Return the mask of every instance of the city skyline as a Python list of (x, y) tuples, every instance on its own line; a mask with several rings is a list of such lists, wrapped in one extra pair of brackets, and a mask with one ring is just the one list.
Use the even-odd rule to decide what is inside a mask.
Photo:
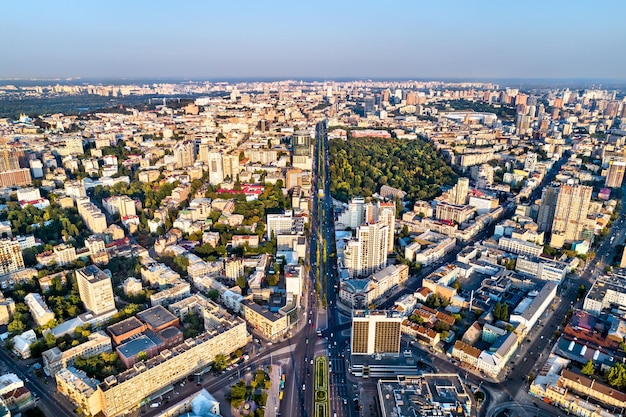
[(626, 6), (618, 2), (604, 8), (591, 8), (585, 2), (559, 2), (548, 3), (498, 4), (497, 8), (486, 2), (474, 2), (471, 6), (458, 2), (441, 4), (402, 2), (390, 6), (371, 2), (316, 3), (314, 10), (286, 2), (267, 4), (250, 3), (238, 4), (190, 2), (183, 6), (163, 2), (125, 4), (114, 2), (101, 5), (70, 2), (63, 8), (39, 1), (26, 13), (17, 5), (7, 4), (0, 20), (0, 35), (13, 41), (5, 45), (3, 66), (0, 70), (0, 78), (147, 78), (173, 77), (184, 78), (342, 78), (492, 78), (623, 79), (626, 40), (619, 32), (619, 19)]

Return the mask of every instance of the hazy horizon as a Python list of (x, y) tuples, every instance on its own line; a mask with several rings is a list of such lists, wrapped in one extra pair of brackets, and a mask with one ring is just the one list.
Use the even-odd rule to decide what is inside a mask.
[(626, 3), (616, 2), (600, 7), (581, 1), (523, 2), (457, 1), (425, 2), (400, 1), (389, 4), (369, 1), (316, 2), (314, 6), (292, 2), (211, 2), (189, 1), (184, 3), (111, 1), (104, 4), (78, 1), (58, 3), (35, 0), (26, 8), (16, 2), (5, 4), (0, 19), (0, 34), (5, 40), (0, 79), (62, 79), (79, 77), (83, 79), (313, 79), (544, 80), (625, 80), (626, 38), (621, 32), (621, 18), (626, 10)]

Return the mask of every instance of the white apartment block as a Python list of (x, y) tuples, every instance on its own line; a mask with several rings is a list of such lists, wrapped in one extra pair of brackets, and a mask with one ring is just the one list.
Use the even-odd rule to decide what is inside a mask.
[(599, 315), (603, 309), (613, 306), (622, 307), (626, 307), (626, 269), (621, 268), (613, 270), (610, 276), (606, 275), (598, 277), (587, 294), (582, 309), (595, 315)]
[(97, 206), (92, 203), (88, 197), (80, 197), (76, 199), (76, 203), (79, 214), (91, 232), (97, 234), (104, 233), (107, 227), (106, 217)]
[(40, 294), (34, 293), (28, 293), (24, 299), (24, 301), (28, 308), (33, 318), (38, 326), (44, 326), (49, 322), (55, 319), (55, 315), (49, 308), (43, 299)]
[(522, 240), (504, 237), (501, 237), (498, 241), (498, 245), (499, 249), (509, 252), (517, 254), (521, 254), (535, 256), (539, 256), (543, 251), (543, 246)]
[(136, 214), (135, 202), (130, 197), (123, 195), (125, 196), (113, 196), (102, 200), (103, 208), (111, 215), (119, 213), (121, 219), (126, 216), (135, 216)]
[(387, 262), (388, 235), (388, 226), (381, 222), (370, 224), (364, 224), (357, 229), (356, 238), (348, 242), (344, 254), (344, 265), (349, 271), (352, 278), (368, 276), (385, 267)]
[(76, 249), (72, 246), (65, 244), (60, 244), (53, 247), (53, 251), (56, 257), (56, 263), (61, 266), (66, 265), (75, 261), (77, 257), (76, 254)]

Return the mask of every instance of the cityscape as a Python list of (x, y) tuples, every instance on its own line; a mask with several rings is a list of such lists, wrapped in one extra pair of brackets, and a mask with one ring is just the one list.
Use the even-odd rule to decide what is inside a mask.
[[(430, 4), (403, 2), (394, 5), (321, 2), (313, 11), (293, 4), (160, 4), (146, 7), (114, 1), (110, 7), (92, 4), (62, 8), (38, 1), (21, 41), (7, 46), (0, 74), (0, 417), (566, 417), (624, 417), (626, 410), (626, 84), (619, 4), (612, 13), (575, 2), (544, 5)], [(22, 10), (8, 4), (0, 29), (7, 38), (23, 26)], [(583, 21), (586, 37), (556, 45), (557, 39)], [(594, 59), (581, 59), (582, 50), (594, 50)]]

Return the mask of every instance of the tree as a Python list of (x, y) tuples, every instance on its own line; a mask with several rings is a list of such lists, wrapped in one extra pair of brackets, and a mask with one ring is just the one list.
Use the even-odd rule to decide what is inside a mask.
[(215, 289), (212, 289), (207, 292), (207, 297), (212, 300), (215, 301), (216, 301), (219, 299), (220, 295), (219, 291)]
[(498, 320), (507, 321), (509, 317), (508, 307), (508, 303), (503, 303), (497, 302), (495, 306), (494, 305), (493, 314), (495, 319)]
[(626, 390), (626, 365), (620, 362), (618, 362), (610, 368), (605, 374), (605, 379), (608, 384), (617, 389), (621, 391)]
[(595, 371), (595, 367), (592, 360), (590, 359), (583, 367), (581, 370), (582, 374), (588, 376), (594, 375)]
[(581, 284), (578, 289), (577, 296), (577, 301), (581, 300), (585, 295), (587, 291), (586, 286), (583, 284)]
[(218, 372), (220, 372), (226, 368), (227, 364), (227, 359), (225, 355), (221, 354), (217, 354), (214, 361), (213, 369)]

